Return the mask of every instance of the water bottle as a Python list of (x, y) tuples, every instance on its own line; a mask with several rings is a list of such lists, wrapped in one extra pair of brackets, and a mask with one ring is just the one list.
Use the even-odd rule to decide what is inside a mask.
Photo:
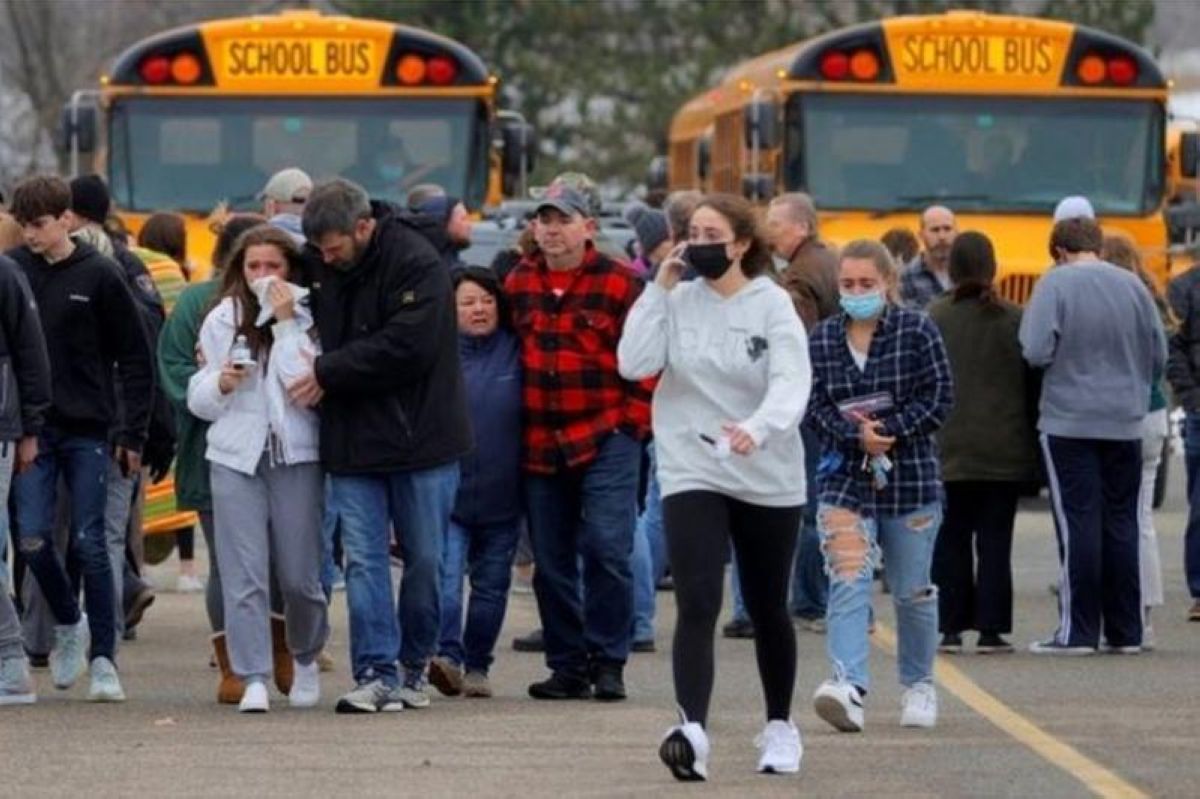
[(243, 368), (252, 367), (256, 364), (246, 338), (245, 334), (239, 334), (236, 338), (230, 353), (230, 358), (232, 365), (236, 368)]

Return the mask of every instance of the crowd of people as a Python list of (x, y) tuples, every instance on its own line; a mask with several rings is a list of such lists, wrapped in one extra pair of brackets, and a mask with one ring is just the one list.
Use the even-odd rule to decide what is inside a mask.
[[(340, 714), (427, 708), (431, 685), (446, 696), (492, 697), (489, 676), (520, 551), (531, 557), (546, 677), (527, 687), (532, 699), (623, 701), (629, 654), (655, 649), (655, 589), (672, 584), (678, 607), (671, 658), (679, 720), (663, 738), (658, 755), (678, 780), (707, 780), (715, 637), (729, 564), (734, 601), (726, 636), (753, 638), (765, 705), (759, 771), (797, 773), (804, 749), (792, 713), (798, 659), (794, 623), (827, 636), (828, 676), (812, 694), (816, 715), (844, 733), (865, 728), (873, 585), (882, 568), (895, 609), (902, 726), (936, 726), (935, 654), (963, 652), (970, 631), (977, 653), (1013, 652), (1012, 542), (1019, 496), (1046, 480), (1061, 557), (1058, 629), (1029, 647), (1037, 655), (1135, 654), (1153, 646), (1150, 610), (1164, 601), (1152, 507), (1154, 478), (1167, 434), (1167, 384), (1189, 413), (1185, 439), (1191, 507), (1186, 553), (1192, 620), (1200, 615), (1200, 270), (1180, 275), (1161, 298), (1129, 239), (1102, 231), (1085, 197), (1060, 202), (1047, 246), (1053, 262), (1023, 310), (1000, 297), (995, 249), (984, 231), (960, 231), (951, 208), (926, 208), (916, 235), (901, 229), (834, 248), (821, 240), (815, 203), (803, 193), (779, 195), (762, 212), (738, 196), (681, 192), (628, 213), (638, 246), (631, 261), (597, 228), (598, 194), (585, 176), (560, 175), (539, 199), (519, 244), (487, 266), (462, 263), (472, 224), (464, 204), (434, 185), (416, 187), (404, 208), (375, 200), (344, 178), (318, 184), (294, 167), (275, 174), (262, 190), (263, 213), (222, 216), (208, 281), (188, 283), (186, 231), (178, 215), (154, 214), (133, 241), (106, 226), (110, 200), (100, 178), (31, 177), (17, 186), (0, 224), (7, 254), (0, 258), (0, 484), (10, 498), (0, 542), (14, 541), (14, 581), (0, 568), (0, 705), (35, 702), (30, 666), (44, 659), (56, 688), (68, 689), (87, 671), (90, 701), (124, 701), (116, 656), (153, 598), (141, 577), (135, 506), (143, 484), (174, 470), (178, 508), (196, 511), (211, 558), (205, 601), (220, 678), (216, 699), (248, 713), (269, 710), (271, 681), (295, 708), (320, 703), (332, 588), (344, 574), (353, 686), (335, 702)], [(404, 564), (394, 591), (392, 557)]]

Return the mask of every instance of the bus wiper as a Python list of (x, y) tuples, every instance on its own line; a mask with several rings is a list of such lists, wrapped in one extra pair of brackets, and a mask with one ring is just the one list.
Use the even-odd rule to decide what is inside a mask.
[(896, 198), (896, 203), (889, 207), (876, 210), (871, 214), (872, 218), (878, 218), (889, 214), (923, 209), (933, 204), (950, 204), (963, 202), (972, 203), (993, 203), (993, 196), (986, 194), (966, 194), (941, 193), (937, 194), (903, 195)]

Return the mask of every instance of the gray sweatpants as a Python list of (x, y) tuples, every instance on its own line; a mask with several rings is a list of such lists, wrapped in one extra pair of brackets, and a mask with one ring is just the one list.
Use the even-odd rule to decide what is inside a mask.
[(7, 501), (10, 488), (15, 455), (16, 443), (11, 441), (0, 442), (0, 659), (4, 659), (24, 656), (20, 619), (12, 601), (10, 589), (9, 569), (7, 559), (7, 544), (9, 536), (9, 521)]
[(226, 638), (233, 672), (242, 679), (268, 679), (272, 672), (272, 642), (269, 616), (270, 570), (274, 566), (284, 607), (288, 648), (299, 663), (308, 665), (322, 649), (329, 633), (327, 605), (320, 581), (322, 559), (323, 475), (318, 463), (271, 466), (264, 455), (253, 477), (213, 463), (211, 473), (216, 553), (221, 576)]

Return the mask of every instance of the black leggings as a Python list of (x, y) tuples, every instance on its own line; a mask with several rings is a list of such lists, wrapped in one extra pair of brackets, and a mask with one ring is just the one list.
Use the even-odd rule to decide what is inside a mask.
[(755, 630), (755, 647), (768, 720), (789, 720), (796, 672), (796, 642), (787, 602), (793, 558), (801, 519), (802, 506), (776, 508), (753, 505), (714, 492), (690, 491), (663, 498), (663, 518), (678, 608), (673, 650), (673, 668), (676, 700), (688, 719), (706, 725), (714, 675), (714, 634), (722, 603), (725, 564), (731, 540), (736, 555), (744, 601)]

